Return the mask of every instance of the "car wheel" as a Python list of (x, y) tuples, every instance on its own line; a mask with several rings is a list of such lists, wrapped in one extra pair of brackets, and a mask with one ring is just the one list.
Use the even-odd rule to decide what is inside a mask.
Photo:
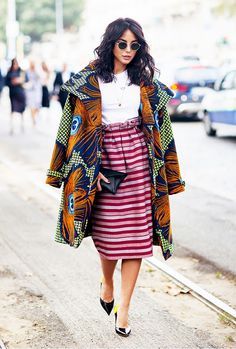
[(216, 134), (216, 128), (215, 130), (212, 126), (211, 120), (208, 113), (206, 112), (205, 111), (203, 118), (204, 127), (205, 131), (208, 136), (215, 136)]

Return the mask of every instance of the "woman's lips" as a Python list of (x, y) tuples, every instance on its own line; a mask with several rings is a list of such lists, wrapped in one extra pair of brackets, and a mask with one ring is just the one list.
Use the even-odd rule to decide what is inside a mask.
[(130, 59), (132, 57), (130, 56), (121, 56), (125, 59)]

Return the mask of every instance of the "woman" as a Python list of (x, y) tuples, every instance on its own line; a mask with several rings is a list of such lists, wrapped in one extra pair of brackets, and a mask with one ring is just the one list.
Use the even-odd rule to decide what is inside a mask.
[(22, 70), (19, 66), (18, 62), (16, 58), (15, 58), (11, 60), (11, 65), (6, 76), (6, 84), (9, 88), (9, 95), (11, 106), (10, 132), (10, 134), (13, 134), (14, 130), (13, 129), (13, 119), (14, 113), (18, 113), (21, 114), (21, 126), (22, 132), (24, 128), (23, 125), (23, 112), (25, 111), (26, 103), (25, 93), (23, 85), (25, 81), (25, 76)]
[(73, 74), (73, 72), (70, 72), (68, 69), (68, 65), (65, 63), (63, 63), (62, 68), (62, 70), (57, 72), (56, 73), (53, 85), (53, 90), (55, 95), (57, 95), (59, 103), (61, 104), (62, 110), (64, 107), (66, 102), (67, 96), (68, 95), (67, 92), (60, 89), (64, 82), (66, 82)]
[(41, 104), (42, 108), (49, 108), (50, 104), (49, 92), (48, 88), (50, 76), (50, 71), (46, 63), (46, 62), (43, 61), (41, 64), (41, 70), (42, 68), (41, 75), (42, 93), (42, 102)]
[(27, 83), (25, 84), (26, 90), (26, 96), (27, 106), (29, 107), (31, 114), (33, 126), (37, 125), (36, 124), (36, 118), (39, 112), (41, 106), (42, 98), (42, 88), (40, 76), (36, 70), (35, 64), (34, 61), (30, 61), (29, 69), (28, 69), (26, 73), (26, 77)]
[[(121, 258), (121, 297), (119, 305), (115, 307), (115, 329), (118, 334), (128, 336), (131, 331), (128, 321), (128, 314), (131, 298), (141, 265), (142, 259), (153, 255), (153, 245), (161, 246), (164, 258), (168, 259), (173, 251), (172, 234), (170, 220), (169, 195), (183, 191), (185, 183), (181, 178), (171, 124), (166, 105), (173, 94), (167, 87), (154, 78), (155, 67), (140, 25), (135, 20), (119, 18), (108, 25), (100, 45), (95, 50), (98, 58), (71, 78), (62, 88), (69, 93), (59, 128), (46, 183), (59, 188), (64, 181), (60, 211), (55, 240), (61, 243), (67, 243), (75, 247), (79, 246), (84, 237), (91, 235), (100, 257), (103, 277), (101, 284), (100, 303), (109, 316), (114, 304), (114, 293), (113, 276), (117, 261)], [(104, 167), (127, 173), (115, 195), (101, 189), (102, 180), (108, 182), (107, 178), (100, 172), (101, 163)]]

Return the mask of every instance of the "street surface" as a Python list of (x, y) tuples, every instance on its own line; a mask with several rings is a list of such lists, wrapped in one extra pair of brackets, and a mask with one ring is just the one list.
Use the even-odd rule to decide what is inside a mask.
[[(9, 136), (9, 120), (7, 99), (1, 100), (0, 141), (0, 276), (2, 286), (0, 296), (0, 337), (8, 348), (152, 348), (233, 348), (235, 344), (235, 328), (225, 322), (215, 313), (190, 295), (172, 284), (170, 280), (159, 271), (152, 270), (143, 263), (130, 311), (130, 324), (133, 334), (128, 338), (120, 338), (115, 334), (113, 313), (108, 317), (99, 304), (99, 287), (100, 273), (99, 258), (90, 238), (84, 240), (79, 250), (53, 242), (60, 191), (45, 185), (55, 198), (40, 190), (40, 186), (44, 186), (45, 176), (50, 160), (60, 114), (60, 109), (55, 101), (47, 115), (42, 115), (35, 130), (27, 114), (25, 120), (25, 132), (21, 134), (19, 120), (15, 120), (17, 128), (15, 134)], [(186, 182), (186, 192), (171, 197), (173, 232), (176, 249), (174, 256), (167, 261), (173, 268), (188, 272), (209, 288), (230, 305), (235, 306), (233, 291), (235, 287), (235, 279), (228, 281), (224, 277), (215, 279), (215, 272), (236, 274), (236, 264), (234, 247), (236, 242), (236, 188), (234, 184), (236, 165), (236, 137), (221, 137), (210, 140), (204, 133), (202, 124), (197, 122), (176, 122), (173, 126), (179, 159), (183, 178)], [(117, 302), (120, 282), (118, 263), (114, 283), (118, 287), (115, 296)], [(159, 247), (155, 249), (155, 257), (163, 261)]]

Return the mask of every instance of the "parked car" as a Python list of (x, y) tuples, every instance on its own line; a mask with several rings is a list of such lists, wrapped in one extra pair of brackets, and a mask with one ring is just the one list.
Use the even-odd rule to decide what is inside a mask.
[(201, 102), (205, 94), (209, 92), (209, 89), (212, 89), (219, 75), (218, 69), (216, 67), (199, 65), (194, 65), (182, 67), (176, 69), (173, 75), (173, 81), (170, 87), (175, 93), (175, 96), (171, 100), (168, 105), (170, 116), (173, 118), (180, 117), (178, 116), (194, 119), (198, 119), (198, 113), (200, 109)]
[(211, 136), (215, 136), (218, 129), (226, 129), (231, 132), (236, 132), (236, 69), (227, 73), (220, 79), (216, 82), (213, 90), (203, 98), (201, 105), (201, 109), (198, 114), (200, 119), (203, 119), (204, 125), (205, 130), (207, 135)]

